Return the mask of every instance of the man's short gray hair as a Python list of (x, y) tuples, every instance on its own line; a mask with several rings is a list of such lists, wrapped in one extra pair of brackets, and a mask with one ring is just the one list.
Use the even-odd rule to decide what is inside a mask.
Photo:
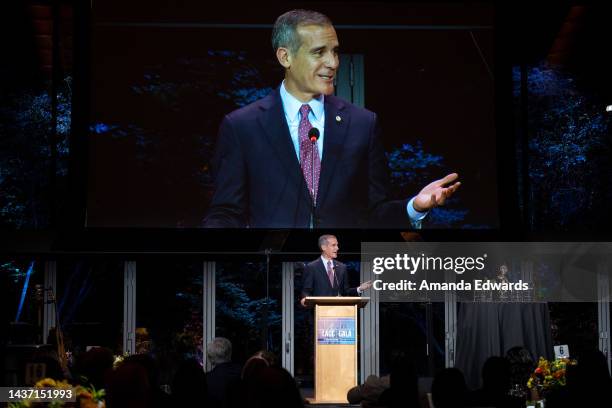
[(232, 351), (232, 345), (230, 341), (226, 338), (221, 337), (217, 337), (207, 344), (207, 355), (209, 360), (213, 366), (231, 361)]
[(319, 247), (322, 251), (322, 246), (326, 244), (327, 244), (328, 239), (332, 238), (336, 238), (337, 240), (336, 236), (330, 234), (326, 234), (319, 237), (318, 242)]
[(296, 53), (301, 45), (301, 39), (297, 32), (298, 25), (307, 25), (332, 26), (331, 20), (323, 14), (315, 11), (298, 9), (287, 12), (278, 17), (274, 25), (272, 33), (272, 44), (274, 52), (281, 47), (288, 48), (291, 53)]

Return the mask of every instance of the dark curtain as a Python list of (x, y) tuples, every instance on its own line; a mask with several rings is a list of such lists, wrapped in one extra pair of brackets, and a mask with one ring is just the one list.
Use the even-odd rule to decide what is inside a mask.
[(540, 356), (550, 360), (553, 355), (553, 348), (548, 307), (546, 303), (463, 303), (459, 309), (458, 318), (456, 367), (463, 371), (468, 387), (475, 389), (482, 386), (481, 371), (486, 359), (492, 356), (504, 356), (509, 349), (515, 346), (523, 346), (529, 350), (536, 363)]

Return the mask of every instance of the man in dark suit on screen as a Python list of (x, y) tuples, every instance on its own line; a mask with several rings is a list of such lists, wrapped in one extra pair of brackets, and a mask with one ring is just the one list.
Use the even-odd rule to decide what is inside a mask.
[(305, 298), (308, 296), (358, 296), (372, 286), (372, 282), (368, 281), (355, 288), (350, 288), (346, 271), (346, 267), (343, 263), (336, 261), (338, 251), (339, 247), (337, 238), (333, 235), (321, 235), (318, 242), (321, 252), (321, 256), (305, 266), (303, 275), (302, 294), (301, 304), (305, 306)]
[(429, 184), (410, 200), (388, 200), (388, 166), (381, 142), (376, 114), (333, 96), (334, 80), (339, 64), (339, 43), (332, 22), (321, 13), (304, 10), (292, 10), (278, 17), (273, 29), (272, 43), (278, 62), (285, 68), (285, 77), (280, 87), (264, 98), (226, 115), (221, 124), (212, 168), (215, 176), (215, 190), (203, 224), (208, 227), (309, 228), (417, 227), (430, 209), (442, 204), (460, 186), (455, 173)]

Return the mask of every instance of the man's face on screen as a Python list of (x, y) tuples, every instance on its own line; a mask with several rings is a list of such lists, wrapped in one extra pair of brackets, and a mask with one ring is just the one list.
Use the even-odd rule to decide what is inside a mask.
[(337, 239), (333, 237), (326, 239), (326, 243), (321, 246), (322, 247), (323, 255), (328, 259), (333, 259), (337, 258), (337, 255), (339, 248)]
[(297, 28), (297, 32), (301, 40), (301, 45), (297, 52), (289, 53), (289, 66), (286, 72), (285, 85), (292, 94), (303, 102), (307, 101), (322, 94), (327, 95), (332, 94), (334, 90), (333, 82), (339, 63), (338, 49), (339, 43), (333, 26), (304, 25)]

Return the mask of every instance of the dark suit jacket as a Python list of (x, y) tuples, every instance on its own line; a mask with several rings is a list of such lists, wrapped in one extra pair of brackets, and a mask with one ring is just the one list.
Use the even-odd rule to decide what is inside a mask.
[(335, 271), (334, 285), (332, 286), (328, 277), (326, 269), (320, 257), (318, 259), (305, 265), (303, 277), (302, 293), (302, 297), (309, 296), (358, 296), (357, 288), (349, 288), (348, 278), (346, 272), (346, 267), (343, 263), (333, 260)]
[[(264, 228), (309, 228), (312, 203), (290, 135), (278, 88), (264, 98), (228, 114), (221, 123), (212, 168), (215, 179), (215, 190), (204, 221), (204, 226), (220, 228), (246, 226)], [(317, 227), (356, 228), (369, 226), (378, 227), (410, 227), (406, 209), (407, 200), (388, 201), (388, 165), (379, 137), (376, 115), (334, 96), (324, 96), (325, 121), (323, 155), (315, 214)]]
[(223, 408), (229, 406), (228, 402), (231, 396), (231, 391), (236, 388), (240, 378), (242, 368), (239, 364), (231, 362), (223, 363), (216, 366), (206, 374), (206, 379), (208, 395), (208, 399), (211, 405), (210, 406)]

